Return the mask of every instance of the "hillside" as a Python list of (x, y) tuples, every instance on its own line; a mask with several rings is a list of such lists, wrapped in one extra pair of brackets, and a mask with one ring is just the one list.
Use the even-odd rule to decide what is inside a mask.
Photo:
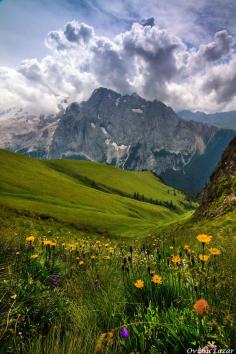
[(195, 214), (195, 217), (200, 219), (204, 217), (214, 217), (224, 215), (228, 213), (236, 210), (236, 137), (231, 142), (228, 147), (225, 151), (216, 169), (212, 175), (210, 181), (208, 185), (205, 189), (203, 193), (202, 203), (197, 210)]
[(38, 160), (2, 150), (0, 150), (0, 205), (32, 218), (39, 218), (43, 220), (51, 219), (90, 233), (95, 232), (114, 235), (138, 235), (143, 236), (160, 226), (178, 219), (192, 208), (180, 191), (176, 191), (164, 184), (153, 174), (149, 172), (136, 172), (126, 171), (110, 166), (84, 161), (56, 161)]

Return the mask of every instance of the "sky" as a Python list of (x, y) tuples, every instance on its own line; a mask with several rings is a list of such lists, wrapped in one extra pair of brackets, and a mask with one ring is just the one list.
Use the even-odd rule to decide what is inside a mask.
[(0, 0), (0, 113), (12, 107), (21, 107), (33, 112), (52, 113), (58, 111), (58, 103), (66, 97), (69, 102), (86, 100), (97, 87), (103, 86), (125, 94), (137, 93), (148, 100), (159, 99), (176, 110), (190, 109), (194, 111), (215, 112), (236, 110), (236, 0), (230, 0), (95, 0)]

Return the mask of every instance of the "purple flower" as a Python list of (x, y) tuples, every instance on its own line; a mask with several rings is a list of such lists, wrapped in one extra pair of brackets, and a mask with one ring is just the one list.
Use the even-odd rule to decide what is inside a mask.
[(129, 337), (129, 332), (127, 328), (126, 327), (122, 327), (120, 331), (120, 333), (121, 337), (125, 339)]
[(56, 285), (59, 281), (60, 277), (57, 275), (53, 275), (51, 279), (53, 285)]

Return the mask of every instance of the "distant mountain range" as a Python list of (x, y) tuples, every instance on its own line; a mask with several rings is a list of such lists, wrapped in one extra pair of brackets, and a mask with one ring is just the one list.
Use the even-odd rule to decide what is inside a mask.
[(235, 136), (236, 132), (232, 130), (220, 129), (197, 122), (183, 120), (169, 107), (157, 100), (147, 101), (136, 94), (128, 95), (123, 95), (105, 88), (99, 88), (94, 91), (88, 101), (80, 103), (73, 103), (56, 115), (27, 118), (23, 113), (21, 119), (13, 119), (14, 125), (10, 119), (0, 119), (0, 147), (6, 148), (32, 156), (53, 159), (84, 159), (101, 162), (131, 170), (150, 170), (161, 176), (165, 182), (175, 187), (180, 188), (190, 193), (198, 193), (204, 187), (221, 156), (231, 139)]
[(220, 128), (223, 128), (236, 130), (236, 111), (224, 112), (219, 113), (207, 114), (203, 112), (199, 112), (199, 111), (195, 112), (184, 110), (185, 111), (181, 111), (178, 113), (180, 117), (186, 120), (191, 120), (199, 122), (210, 125), (216, 126)]

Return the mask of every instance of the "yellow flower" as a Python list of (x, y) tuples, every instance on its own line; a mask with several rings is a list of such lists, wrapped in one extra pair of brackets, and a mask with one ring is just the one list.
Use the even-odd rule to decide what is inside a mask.
[(43, 240), (42, 243), (43, 246), (46, 246), (51, 245), (51, 241), (49, 240)]
[(94, 256), (93, 254), (90, 258), (92, 259), (90, 260), (95, 260), (96, 258), (95, 254)]
[(64, 247), (65, 247), (65, 243), (62, 243), (61, 246)]
[(152, 278), (152, 282), (155, 284), (162, 284), (162, 277), (160, 275), (154, 274)]
[(110, 256), (104, 256), (103, 259), (108, 260), (112, 259), (111, 258)]
[(51, 242), (50, 245), (53, 249), (54, 248), (56, 247), (56, 242)]
[(31, 256), (31, 260), (32, 258), (33, 260), (38, 258), (40, 256), (37, 254), (35, 254)]
[(102, 242), (98, 240), (97, 239), (96, 244), (100, 244)]
[(17, 298), (17, 294), (15, 294), (11, 296), (11, 299), (15, 300)]
[(72, 251), (76, 250), (76, 244), (69, 244), (68, 246), (71, 252)]
[(144, 287), (144, 281), (142, 280), (137, 280), (134, 284), (135, 287), (140, 289)]
[(186, 244), (185, 244), (183, 248), (185, 252), (188, 252), (190, 250), (190, 246)]
[(203, 262), (207, 262), (209, 258), (209, 256), (207, 255), (199, 255), (199, 259)]
[(84, 261), (82, 259), (80, 262), (79, 260), (79, 265), (84, 265)]
[(205, 234), (200, 234), (196, 237), (199, 242), (204, 243), (202, 244), (209, 243), (211, 240), (212, 238), (213, 237)]
[(181, 258), (178, 256), (172, 256), (171, 259), (172, 263), (174, 263), (176, 265), (180, 265), (181, 263)]
[(219, 256), (221, 254), (221, 250), (216, 248), (210, 248), (209, 251), (211, 254), (211, 255), (215, 256)]
[(16, 255), (20, 255), (20, 252), (18, 251), (17, 250)]
[(108, 247), (109, 247), (109, 243), (107, 243), (103, 246)]
[(34, 242), (35, 238), (34, 236), (30, 236), (26, 238), (26, 241), (30, 242)]

